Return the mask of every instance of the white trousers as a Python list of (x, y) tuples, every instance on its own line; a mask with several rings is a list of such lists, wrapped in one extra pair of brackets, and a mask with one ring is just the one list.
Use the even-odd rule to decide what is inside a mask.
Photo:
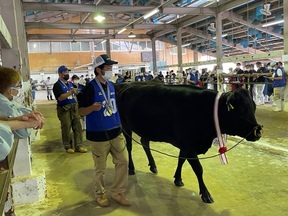
[(257, 106), (258, 105), (264, 104), (264, 99), (265, 99), (263, 91), (264, 91), (265, 85), (266, 84), (254, 84), (253, 87), (252, 91), (253, 99)]

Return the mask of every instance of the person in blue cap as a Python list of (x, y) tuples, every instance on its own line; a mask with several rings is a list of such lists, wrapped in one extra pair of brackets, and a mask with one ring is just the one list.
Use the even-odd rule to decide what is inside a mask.
[(125, 193), (128, 187), (128, 160), (125, 140), (122, 132), (120, 118), (116, 103), (116, 96), (114, 87), (112, 82), (108, 81), (112, 76), (112, 65), (118, 63), (117, 61), (113, 61), (105, 53), (95, 58), (93, 65), (96, 78), (91, 81), (82, 91), (78, 98), (79, 100), (79, 112), (81, 116), (86, 116), (86, 138), (89, 142), (91, 149), (94, 162), (95, 190), (96, 203), (102, 207), (108, 207), (110, 204), (106, 193), (105, 178), (106, 163), (109, 152), (113, 158), (113, 162), (115, 165), (115, 175), (111, 190), (111, 198), (123, 206), (130, 206), (131, 202), (126, 198)]
[[(53, 92), (55, 97), (57, 101), (57, 116), (60, 121), (61, 125), (62, 141), (67, 153), (71, 153), (78, 152), (83, 153), (87, 152), (87, 149), (82, 147), (83, 145), (82, 129), (80, 121), (80, 117), (78, 111), (78, 105), (76, 100), (77, 88), (74, 88), (71, 82), (69, 82), (69, 71), (70, 71), (67, 67), (63, 65), (58, 68), (58, 72), (59, 78), (57, 82), (53, 86)], [(72, 128), (74, 140), (74, 147), (70, 134)]]

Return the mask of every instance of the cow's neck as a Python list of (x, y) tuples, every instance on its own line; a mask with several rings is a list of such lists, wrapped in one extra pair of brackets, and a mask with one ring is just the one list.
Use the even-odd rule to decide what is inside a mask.
[(229, 93), (223, 93), (221, 96), (220, 101), (219, 99), (218, 114), (219, 122), (222, 134), (227, 133), (227, 129), (225, 123), (227, 118), (229, 118), (229, 112), (227, 104), (227, 99), (228, 95), (227, 94)]

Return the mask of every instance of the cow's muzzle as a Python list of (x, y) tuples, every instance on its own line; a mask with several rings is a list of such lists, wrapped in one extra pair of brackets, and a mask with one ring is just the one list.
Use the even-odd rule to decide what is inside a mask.
[(262, 136), (262, 130), (263, 126), (259, 125), (255, 127), (254, 128), (254, 136), (256, 140), (259, 140)]

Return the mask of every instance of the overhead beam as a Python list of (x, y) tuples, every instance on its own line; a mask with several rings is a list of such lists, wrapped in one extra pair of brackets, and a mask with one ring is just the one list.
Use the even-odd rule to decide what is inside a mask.
[(273, 32), (273, 28), (271, 27), (267, 28), (263, 28), (262, 25), (263, 24), (253, 25), (251, 21), (247, 21), (243, 20), (243, 18), (237, 14), (232, 12), (226, 12), (221, 15), (225, 18), (230, 19), (234, 21), (238, 22), (249, 27), (254, 28), (265, 33), (267, 33), (276, 37), (283, 39), (283, 35), (276, 33)]
[[(130, 39), (128, 36), (128, 34), (121, 34), (113, 35), (113, 36), (109, 34), (74, 34), (76, 35), (66, 34), (28, 34), (27, 37), (27, 41), (37, 40), (38, 41), (42, 40), (56, 41), (78, 40), (84, 41), (83, 40), (108, 39)], [(150, 35), (142, 34), (136, 34), (136, 39), (152, 39), (148, 36)]]
[[(80, 24), (81, 24), (85, 23), (88, 18), (90, 17), (91, 13), (87, 13), (84, 18), (80, 20)], [(71, 30), (72, 32), (72, 34), (74, 34), (80, 29), (75, 29)], [(80, 17), (82, 17), (82, 15), (80, 12)]]
[[(119, 29), (124, 27), (127, 23), (99, 23), (59, 23), (39, 22), (28, 22), (30, 23), (25, 23), (25, 27), (27, 30), (32, 29)], [(174, 30), (176, 29), (176, 25), (170, 24), (152, 24), (146, 23), (148, 24), (135, 24), (133, 25), (133, 29), (170, 29)]]
[[(177, 23), (179, 23), (178, 27), (180, 28), (183, 27), (196, 23), (209, 18), (212, 16), (208, 14), (207, 13), (205, 17), (205, 15), (201, 16), (201, 15), (196, 17), (190, 16), (186, 16), (177, 20)], [(219, 12), (221, 13), (225, 11), (230, 10), (236, 7), (238, 7), (244, 4), (246, 4), (250, 2), (252, 2), (255, 0), (239, 0), (235, 1), (231, 1), (227, 3), (225, 3), (225, 1), (221, 1), (219, 2), (221, 5), (218, 6)], [(158, 33), (154, 33), (154, 36), (157, 37), (166, 34), (165, 31), (162, 31)], [(227, 14), (226, 15), (222, 15), (222, 19), (224, 19)], [(212, 5), (215, 6), (215, 4)], [(276, 0), (271, 0), (274, 1)], [(222, 2), (222, 4), (220, 3)], [(168, 31), (167, 33), (169, 33)]]
[[(172, 45), (173, 45), (177, 46), (177, 42), (176, 41), (172, 41), (165, 37), (160, 37), (158, 38), (157, 39), (157, 40), (168, 43)], [(208, 56), (216, 57), (216, 54), (209, 51), (205, 52), (205, 55), (210, 55)], [(197, 52), (199, 53), (198, 50)], [(186, 49), (188, 49), (187, 47)]]
[[(230, 47), (234, 47), (234, 48), (243, 51), (241, 52), (246, 52), (252, 54), (260, 54), (265, 53), (261, 51), (250, 47), (249, 48), (245, 48), (239, 44), (238, 43), (235, 47), (234, 44), (232, 43), (228, 43), (226, 39), (223, 38), (222, 43), (222, 45), (225, 45)], [(187, 28), (183, 28), (182, 31), (191, 33), (197, 35), (197, 36), (202, 38), (206, 40), (210, 40), (216, 42), (216, 39), (214, 39), (209, 35), (205, 34), (199, 34), (199, 30), (198, 32), (196, 29), (189, 27), (185, 27)]]
[[(23, 2), (23, 11), (50, 11), (73, 12), (77, 13), (81, 12), (92, 13), (96, 11), (95, 5), (82, 4), (80, 8), (78, 4), (52, 3), (43, 3), (27, 2)], [(101, 5), (97, 6), (97, 10), (103, 13), (125, 13), (132, 14), (137, 13), (144, 14), (149, 12), (155, 8), (155, 6), (137, 6), (129, 5), (125, 6), (109, 5)], [(182, 15), (186, 14), (193, 15), (206, 14), (215, 15), (215, 8), (203, 7), (164, 7), (160, 9), (162, 14), (173, 14)]]
[(246, 4), (252, 2), (256, 1), (254, 0), (233, 0), (235, 1), (231, 1), (227, 3), (222, 4), (219, 6), (218, 7), (218, 12), (220, 13), (226, 11), (228, 11), (235, 8)]

